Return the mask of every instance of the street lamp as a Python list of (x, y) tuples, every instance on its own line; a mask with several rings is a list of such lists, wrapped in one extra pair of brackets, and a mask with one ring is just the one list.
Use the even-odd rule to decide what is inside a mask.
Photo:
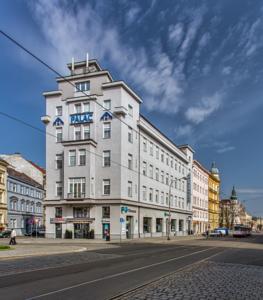
[(180, 180), (182, 179), (187, 180), (188, 178), (184, 176), (185, 177), (179, 178), (177, 178), (173, 180), (172, 179), (169, 185), (168, 203), (168, 208), (169, 212), (168, 219), (168, 225), (167, 236), (167, 240), (170, 240), (170, 236), (171, 224), (171, 198), (170, 200), (171, 196), (171, 189), (173, 182), (177, 181), (175, 180)]

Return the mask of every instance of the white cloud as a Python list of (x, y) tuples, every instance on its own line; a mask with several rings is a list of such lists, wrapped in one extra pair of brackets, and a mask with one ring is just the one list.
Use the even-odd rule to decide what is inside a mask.
[(150, 55), (149, 50), (142, 47), (134, 48), (124, 43), (120, 38), (117, 28), (113, 26), (108, 26), (107, 21), (100, 16), (98, 12), (87, 3), (84, 5), (74, 6), (74, 9), (63, 1), (36, 1), (31, 4), (35, 19), (40, 25), (45, 36), (51, 47), (50, 51), (45, 52), (49, 62), (56, 68), (64, 72), (65, 64), (70, 61), (73, 55), (76, 59), (83, 59), (88, 51), (90, 56), (96, 58), (100, 61), (105, 60), (119, 71), (121, 78), (126, 79), (141, 90), (145, 105), (150, 110), (157, 109), (162, 112), (169, 113), (174, 113), (178, 111), (181, 102), (180, 95), (182, 91), (177, 74), (172, 61), (162, 50), (160, 43), (152, 50), (154, 52)]
[(222, 94), (218, 93), (216, 93), (212, 96), (203, 98), (198, 105), (190, 107), (187, 109), (185, 115), (187, 119), (193, 123), (198, 124), (202, 122), (207, 118), (214, 112), (219, 108), (222, 102)]
[(137, 5), (135, 4), (127, 11), (125, 20), (128, 26), (132, 24), (138, 16), (140, 11), (141, 11), (140, 7)]
[(227, 75), (229, 75), (231, 73), (232, 69), (230, 66), (227, 66), (222, 69), (222, 74)]
[(188, 137), (192, 135), (193, 131), (193, 127), (189, 124), (185, 125), (179, 126), (175, 129), (175, 134), (177, 138), (182, 137)]
[(181, 42), (183, 37), (184, 32), (183, 25), (182, 23), (176, 23), (178, 24), (170, 25), (168, 31), (168, 36), (170, 41), (173, 45), (177, 47)]
[(241, 188), (237, 189), (237, 192), (241, 194), (252, 194), (256, 195), (254, 194), (260, 195), (262, 194), (263, 196), (263, 189), (261, 188)]
[(216, 150), (217, 153), (222, 154), (227, 152), (232, 151), (236, 149), (234, 146), (225, 146), (227, 147), (220, 148)]

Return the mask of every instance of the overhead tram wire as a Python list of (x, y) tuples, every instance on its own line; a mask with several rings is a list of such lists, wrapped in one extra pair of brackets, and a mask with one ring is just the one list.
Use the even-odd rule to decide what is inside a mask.
[[(90, 95), (81, 90), (70, 81), (67, 77), (62, 75), (61, 73), (56, 70), (51, 66), (36, 55), (31, 51), (29, 50), (24, 46), (8, 34), (2, 30), (0, 28), (0, 33), (5, 37), (31, 56), (36, 60), (42, 64), (47, 68), (58, 76), (60, 77), (72, 86), (77, 89), (77, 91), (88, 97), (90, 97)], [(118, 120), (124, 124), (133, 131), (137, 133), (140, 137), (141, 135), (140, 131), (133, 128), (128, 124), (126, 122), (119, 118), (117, 114), (110, 109), (105, 108), (105, 107), (96, 100), (94, 100), (94, 102), (106, 111), (110, 112), (113, 116), (115, 116), (117, 120)]]
[[(22, 124), (35, 130), (42, 134), (51, 136), (52, 137), (57, 138), (57, 136), (47, 131), (37, 127), (25, 121), (10, 114), (0, 111), (0, 115)], [(123, 165), (122, 164), (111, 159), (110, 162), (124, 168), (129, 170), (137, 174), (137, 175), (141, 175), (146, 177), (159, 183), (166, 184), (161, 182), (153, 177), (151, 177), (140, 172), (140, 170), (137, 171), (133, 169), (131, 169), (127, 166)], [(86, 149), (86, 151), (87, 153), (92, 154), (102, 159), (103, 161), (103, 156), (99, 154)]]
[[(75, 88), (84, 95), (88, 97), (91, 96), (81, 90), (76, 86), (69, 80), (64, 76), (52, 67), (47, 63), (45, 62), (31, 51), (29, 50), (24, 46), (0, 28), (0, 33), (9, 40), (13, 43), (31, 56), (36, 60), (42, 64), (51, 71), (57, 75), (62, 78), (68, 83)], [(116, 118), (118, 120), (124, 124), (133, 131), (138, 134), (139, 138), (141, 135), (140, 131), (133, 128), (128, 124), (117, 116), (114, 112), (109, 109), (106, 108), (96, 100), (94, 100), (94, 102), (106, 111), (111, 112)], [(25, 125), (26, 125), (26, 122), (10, 115), (8, 117), (11, 118), (15, 119)], [(39, 131), (41, 131), (40, 129), (36, 127), (36, 128), (32, 125), (27, 123), (27, 127), (28, 126), (35, 129)], [(144, 176), (145, 176), (144, 174), (140, 173), (140, 170), (137, 171), (133, 170), (136, 174), (140, 174)], [(127, 166), (124, 166), (116, 162), (115, 163), (130, 170)], [(103, 157), (98, 154), (94, 153), (94, 154), (103, 158)], [(7, 116), (7, 114), (3, 113), (1, 114), (3, 115)], [(49, 133), (47, 134), (51, 135), (55, 137), (53, 134)], [(155, 181), (159, 182), (161, 182), (155, 179), (154, 179)], [(152, 177), (146, 176), (147, 177), (153, 179)], [(89, 152), (92, 153), (94, 152)]]

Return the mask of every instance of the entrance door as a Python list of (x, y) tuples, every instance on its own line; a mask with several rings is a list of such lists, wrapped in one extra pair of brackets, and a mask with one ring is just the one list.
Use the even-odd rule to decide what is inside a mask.
[(87, 223), (74, 223), (74, 238), (88, 238), (89, 228), (89, 224)]
[(133, 221), (133, 217), (131, 216), (127, 216), (126, 219), (126, 237), (127, 239), (131, 239), (132, 237)]
[(60, 223), (56, 223), (55, 226), (55, 234), (56, 238), (62, 238), (62, 224)]
[(110, 224), (108, 223), (103, 223), (102, 226), (102, 233), (103, 239), (106, 239), (106, 235), (107, 231), (108, 231), (110, 235)]

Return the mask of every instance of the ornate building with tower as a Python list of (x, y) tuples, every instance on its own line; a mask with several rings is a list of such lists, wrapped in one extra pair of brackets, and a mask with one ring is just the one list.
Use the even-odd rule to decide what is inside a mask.
[(213, 161), (209, 176), (208, 183), (208, 224), (209, 222), (208, 228), (209, 230), (213, 230), (219, 226), (219, 219), (220, 207), (219, 203), (220, 199), (220, 180), (219, 171), (214, 162)]

